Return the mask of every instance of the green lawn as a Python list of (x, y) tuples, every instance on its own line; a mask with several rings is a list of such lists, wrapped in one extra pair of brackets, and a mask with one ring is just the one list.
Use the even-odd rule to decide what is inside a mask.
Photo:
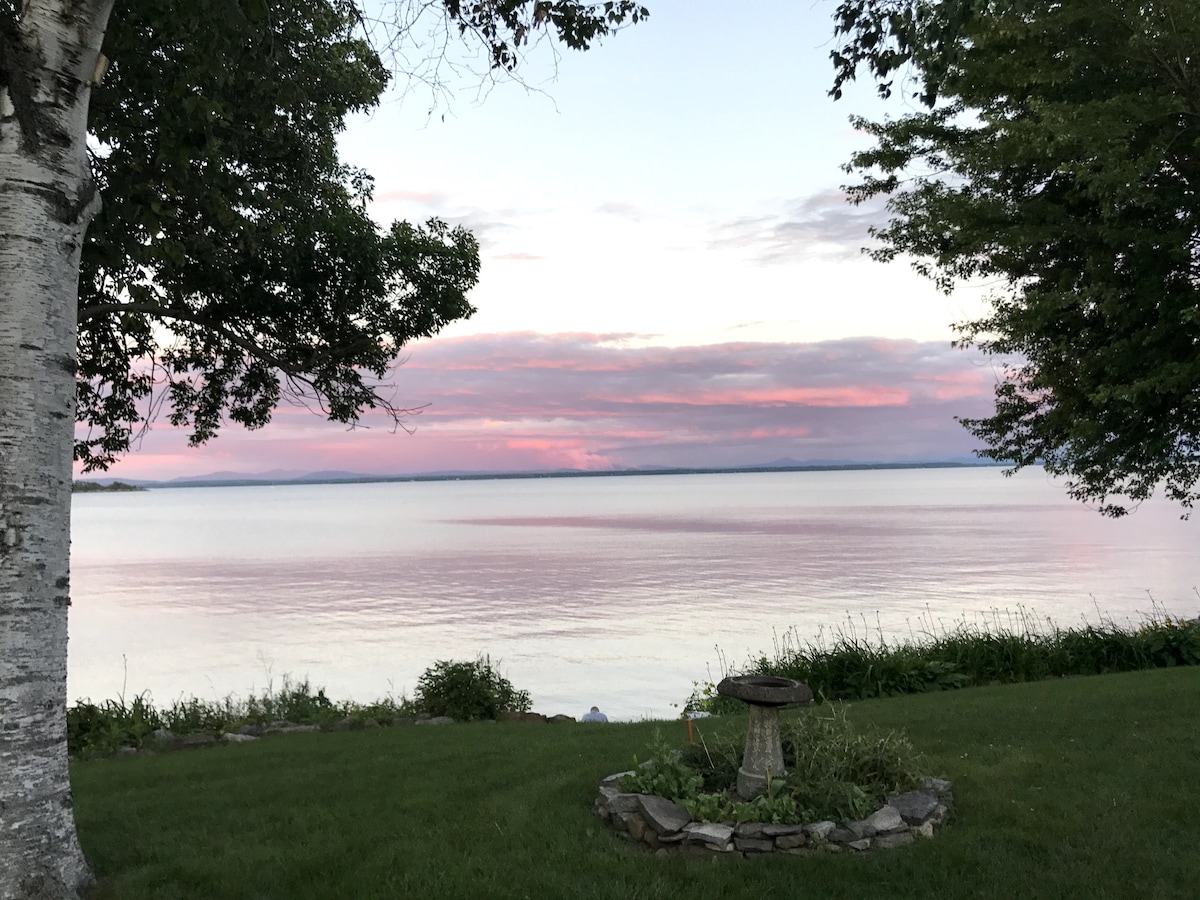
[(279, 736), (248, 744), (149, 757), (75, 763), (72, 770), (81, 840), (101, 879), (100, 898), (616, 898), (1131, 898), (1194, 898), (1200, 895), (1200, 819), (1193, 799), (1200, 794), (1200, 666), (910, 696), (850, 705), (850, 721), (904, 729), (929, 760), (929, 772), (955, 781), (956, 816), (934, 841), (873, 854), (701, 861), (658, 857), (619, 840), (589, 813), (597, 781), (643, 754), (657, 727), (671, 741), (685, 740), (683, 722), (595, 725), (473, 724)]

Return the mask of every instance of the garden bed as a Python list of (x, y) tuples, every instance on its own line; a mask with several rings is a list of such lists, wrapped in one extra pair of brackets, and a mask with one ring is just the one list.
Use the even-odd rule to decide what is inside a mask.
[(662, 856), (673, 852), (698, 855), (734, 854), (746, 857), (775, 853), (804, 856), (819, 852), (867, 851), (898, 848), (930, 837), (949, 820), (952, 798), (952, 783), (942, 779), (928, 779), (925, 787), (891, 797), (886, 804), (864, 819), (843, 823), (826, 820), (806, 823), (718, 822), (694, 821), (685, 807), (665, 797), (621, 791), (619, 782), (632, 772), (610, 775), (601, 782), (594, 806), (595, 813), (628, 841), (641, 842)]

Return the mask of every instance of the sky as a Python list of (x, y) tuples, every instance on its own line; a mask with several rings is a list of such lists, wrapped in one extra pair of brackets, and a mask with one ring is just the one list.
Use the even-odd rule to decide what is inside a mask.
[(900, 261), (882, 265), (863, 255), (868, 226), (886, 221), (884, 208), (845, 203), (843, 163), (870, 141), (850, 125), (850, 116), (904, 115), (909, 106), (901, 91), (884, 103), (868, 83), (852, 86), (838, 103), (830, 99), (833, 1), (753, 0), (734, 5), (703, 0), (646, 0), (652, 15), (582, 54), (538, 47), (523, 70), (524, 83), (483, 84), (452, 55), (442, 69), (449, 94), (401, 81), (377, 111), (352, 120), (340, 144), (345, 161), (369, 169), (377, 182), (372, 214), (382, 222), (439, 218), (471, 228), (481, 242), (482, 272), (471, 298), (477, 315), (407, 349), (384, 390), (397, 404), (419, 410), (397, 431), (383, 417), (366, 415), (357, 429), (325, 422), (305, 409), (283, 405), (268, 428), (251, 433), (232, 423), (204, 448), (187, 448), (184, 434), (159, 421), (109, 477), (159, 479), (219, 472), (306, 472), (331, 470), (395, 475), (454, 470), (493, 472), (655, 466), (738, 466), (775, 462), (905, 462), (964, 458), (978, 445), (954, 419), (988, 414), (999, 367), (975, 351), (952, 349), (953, 325), (985, 310), (986, 290), (971, 287), (946, 296)]

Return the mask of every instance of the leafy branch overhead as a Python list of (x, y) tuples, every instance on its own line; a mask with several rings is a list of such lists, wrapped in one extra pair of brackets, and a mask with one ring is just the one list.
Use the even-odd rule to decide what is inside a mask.
[(885, 99), (892, 95), (895, 76), (909, 73), (920, 79), (920, 91), (913, 95), (928, 107), (934, 104), (950, 67), (969, 44), (968, 29), (978, 18), (1001, 14), (1025, 15), (1039, 6), (1037, 0), (871, 0), (843, 0), (834, 13), (834, 35), (839, 44), (829, 53), (835, 74), (830, 95), (837, 99), (842, 97), (845, 84), (855, 80), (861, 67), (875, 80), (878, 94)]
[(465, 3), (460, 0), (442, 0), (448, 15), (457, 25), (461, 35), (473, 35), (486, 45), (492, 67), (509, 71), (515, 69), (520, 60), (519, 51), (539, 32), (550, 31), (571, 50), (586, 50), (597, 39), (627, 24), (635, 24), (650, 15), (647, 8), (629, 0), (608, 0), (602, 3), (584, 3), (577, 0), (485, 0)]
[[(80, 279), (78, 419), (89, 427), (76, 444), (76, 457), (89, 469), (109, 466), (161, 407), (171, 424), (188, 428), (193, 444), (213, 438), (226, 418), (251, 428), (263, 426), (285, 398), (320, 408), (332, 420), (353, 424), (363, 409), (381, 409), (398, 423), (408, 410), (393, 400), (383, 384), (404, 346), (474, 312), (467, 295), (479, 278), (478, 243), (467, 230), (437, 221), (381, 227), (367, 212), (373, 186), (371, 175), (340, 162), (336, 142), (348, 114), (373, 109), (391, 78), (356, 5), (348, 0), (190, 3), (134, 0), (113, 17), (103, 47), (112, 67), (93, 94), (90, 124), (93, 174), (104, 202), (84, 245)], [(577, 49), (647, 13), (629, 3), (515, 2), (466, 4), (445, 0), (445, 13), (459, 28), (486, 39), (492, 65), (509, 71), (517, 65), (516, 50), (540, 30)]]
[(1039, 463), (1067, 480), (1071, 494), (1117, 516), (1161, 488), (1187, 510), (1200, 494), (1200, 41), (1200, 6), (1189, 0), (1081, 0), (1008, 2), (859, 0), (840, 6), (843, 38), (835, 92), (864, 60), (886, 89), (904, 65), (920, 82), (928, 108), (883, 122), (854, 121), (877, 145), (854, 156), (846, 169), (861, 179), (848, 188), (853, 202), (887, 196), (893, 219), (876, 233), (880, 261), (906, 256), (945, 290), (967, 283), (990, 287), (991, 313), (961, 326), (962, 342), (1009, 360), (997, 385), (995, 415), (962, 423), (988, 446), (983, 455), (1020, 467)]

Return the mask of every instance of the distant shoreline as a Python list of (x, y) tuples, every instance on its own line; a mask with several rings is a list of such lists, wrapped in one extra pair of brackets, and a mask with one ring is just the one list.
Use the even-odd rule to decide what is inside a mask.
[(72, 487), (72, 493), (123, 492), (138, 492), (148, 490), (146, 486), (117, 481), (107, 483), (95, 481), (74, 480)]
[(290, 478), (253, 477), (149, 481), (134, 480), (128, 482), (74, 481), (74, 490), (78, 492), (118, 491), (138, 491), (150, 489), (253, 486), (279, 486), (497, 480), (713, 474), (743, 474), (758, 473), (980, 468), (996, 468), (1006, 464), (991, 462), (935, 462), (910, 463), (857, 463), (803, 464), (780, 466), (700, 467), (668, 467), (649, 469), (591, 470), (566, 470), (535, 472), (481, 472), (398, 475), (362, 475), (352, 474), (323, 476), (319, 475)]

